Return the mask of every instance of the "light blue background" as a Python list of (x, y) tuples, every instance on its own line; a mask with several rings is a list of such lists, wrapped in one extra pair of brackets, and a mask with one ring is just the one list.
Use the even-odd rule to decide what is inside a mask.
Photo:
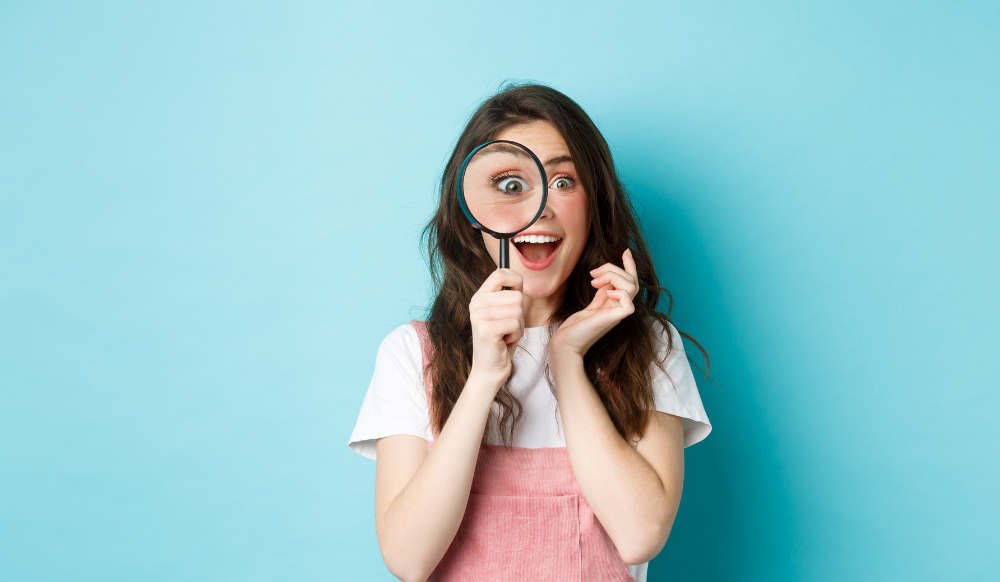
[(907, 2), (371, 3), (197, 2), (95, 4), (9, 1), (0, 4), (0, 576), (5, 580), (388, 580), (373, 531), (374, 464), (346, 448), (381, 339), (398, 324), (421, 315), (429, 287), (417, 234), (434, 207), (434, 185), (466, 117), (503, 79), (535, 79), (577, 98), (601, 127), (639, 204), (662, 280), (676, 295), (676, 324), (705, 343), (717, 385), (700, 383), (714, 433), (689, 451), (682, 508), (666, 549), (650, 566), (650, 580), (989, 580), (1000, 570), (1000, 430), (1000, 338), (1000, 2)]

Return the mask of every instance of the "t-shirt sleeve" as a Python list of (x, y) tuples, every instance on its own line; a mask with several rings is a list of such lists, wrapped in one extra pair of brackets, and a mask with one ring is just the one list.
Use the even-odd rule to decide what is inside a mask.
[(684, 447), (687, 447), (703, 440), (711, 431), (711, 425), (703, 405), (680, 334), (673, 326), (668, 324), (672, 340), (672, 349), (668, 355), (666, 336), (660, 322), (655, 322), (654, 329), (657, 333), (658, 357), (663, 364), (666, 374), (654, 363), (652, 370), (655, 410), (683, 418)]
[(372, 459), (376, 458), (375, 440), (383, 437), (403, 434), (417, 436), (426, 440), (431, 440), (428, 410), (422, 370), (422, 351), (416, 331), (411, 324), (405, 324), (392, 331), (382, 342), (377, 353), (374, 372), (348, 445), (355, 452)]

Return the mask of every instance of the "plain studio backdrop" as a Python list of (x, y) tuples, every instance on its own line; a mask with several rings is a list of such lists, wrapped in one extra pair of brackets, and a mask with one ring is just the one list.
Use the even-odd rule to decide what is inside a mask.
[(0, 579), (14, 581), (389, 580), (373, 531), (374, 464), (346, 447), (383, 337), (402, 322), (423, 317), (431, 289), (418, 235), (436, 204), (436, 184), (457, 135), (476, 105), (506, 80), (536, 80), (562, 90), (583, 105), (604, 132), (639, 210), (664, 285), (675, 293), (675, 323), (706, 345), (715, 382), (698, 383), (715, 431), (686, 453), (686, 484), (680, 512), (666, 548), (650, 565), (650, 581), (989, 580), (1000, 572), (1000, 431), (995, 420), (1000, 412), (1000, 6), (999, 2), (434, 2), (253, 2), (83, 3), (6, 1), (0, 4)]

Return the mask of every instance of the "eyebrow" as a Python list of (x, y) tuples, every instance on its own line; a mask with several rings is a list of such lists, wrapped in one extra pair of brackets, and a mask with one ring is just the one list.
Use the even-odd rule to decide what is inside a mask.
[(512, 154), (525, 159), (531, 159), (529, 154), (522, 148), (505, 143), (497, 143), (489, 145), (484, 154), (503, 153)]
[[(505, 143), (494, 143), (485, 152), (487, 155), (495, 153), (502, 153), (513, 154), (522, 158), (530, 159), (529, 155), (524, 149)], [(572, 162), (572, 157), (568, 154), (552, 157), (543, 164), (547, 167), (566, 162)]]

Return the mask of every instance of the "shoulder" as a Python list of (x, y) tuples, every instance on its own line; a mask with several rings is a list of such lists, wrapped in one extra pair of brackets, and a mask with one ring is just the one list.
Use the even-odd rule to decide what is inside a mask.
[(397, 327), (383, 338), (379, 349), (396, 349), (409, 347), (411, 348), (415, 345), (419, 349), (419, 337), (415, 325), (424, 322), (408, 322)]
[(377, 353), (374, 374), (375, 384), (378, 390), (384, 393), (410, 392), (415, 391), (420, 398), (424, 398), (424, 369), (423, 354), (419, 334), (412, 323), (407, 323), (397, 327), (382, 340)]
[(406, 323), (396, 328), (383, 338), (378, 349), (376, 364), (394, 362), (398, 363), (421, 364), (421, 345), (417, 330), (412, 323)]

